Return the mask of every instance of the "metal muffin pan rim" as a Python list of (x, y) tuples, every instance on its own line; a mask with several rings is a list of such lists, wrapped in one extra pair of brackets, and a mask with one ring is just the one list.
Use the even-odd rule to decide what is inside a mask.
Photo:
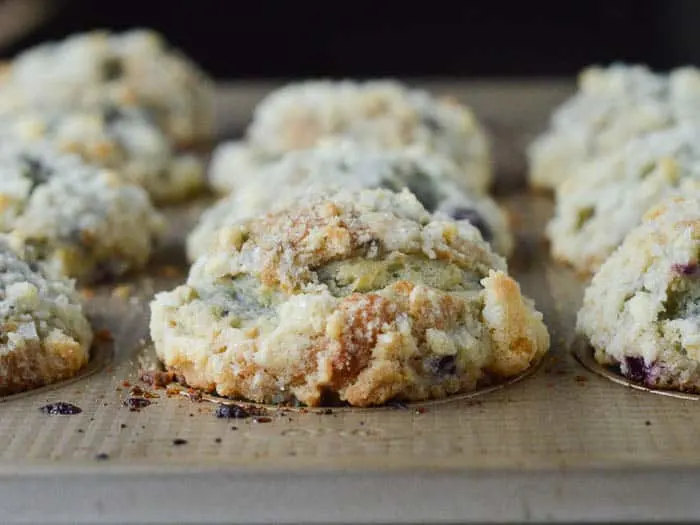
[[(242, 405), (254, 407), (271, 411), (282, 410), (293, 412), (306, 412), (319, 413), (329, 410), (340, 412), (372, 412), (401, 409), (414, 410), (422, 408), (429, 408), (464, 401), (468, 401), (512, 386), (535, 375), (542, 365), (547, 354), (537, 360), (521, 373), (501, 381), (479, 387), (475, 390), (452, 395), (442, 398), (419, 401), (396, 401), (392, 403), (374, 406), (364, 407), (346, 405), (292, 406), (258, 403), (243, 399), (227, 398), (203, 392), (197, 397), (202, 401), (217, 405)], [(187, 386), (183, 385), (182, 396), (189, 397)]]
[(593, 347), (581, 336), (577, 336), (571, 346), (571, 351), (577, 362), (587, 370), (616, 384), (635, 390), (667, 397), (683, 400), (700, 401), (700, 395), (680, 391), (656, 388), (652, 388), (637, 382), (632, 381), (610, 367), (599, 364), (593, 357)]

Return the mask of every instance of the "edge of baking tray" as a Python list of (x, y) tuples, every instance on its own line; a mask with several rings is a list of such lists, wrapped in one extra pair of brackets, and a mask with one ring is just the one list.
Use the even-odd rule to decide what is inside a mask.
[(666, 472), (682, 470), (691, 473), (700, 473), (700, 456), (697, 462), (651, 459), (641, 462), (636, 455), (603, 459), (593, 461), (584, 454), (574, 455), (569, 453), (566, 457), (555, 460), (537, 457), (515, 463), (511, 461), (493, 465), (493, 461), (481, 462), (476, 458), (446, 457), (442, 458), (428, 457), (424, 459), (408, 458), (380, 463), (369, 463), (361, 457), (352, 455), (333, 458), (306, 458), (302, 461), (296, 457), (264, 459), (256, 456), (255, 460), (230, 458), (205, 463), (191, 459), (169, 458), (169, 464), (160, 459), (118, 460), (104, 460), (86, 459), (57, 464), (49, 460), (24, 460), (20, 462), (3, 462), (0, 466), (0, 485), (9, 479), (19, 479), (32, 480), (36, 478), (56, 476), (72, 478), (104, 474), (105, 479), (132, 476), (146, 483), (151, 477), (193, 475), (200, 476), (203, 481), (210, 475), (225, 473), (232, 476), (245, 475), (282, 476), (337, 474), (342, 475), (375, 475), (386, 473), (407, 475), (419, 472), (429, 472), (436, 475), (475, 474), (479, 473), (501, 475), (507, 478), (510, 472), (528, 473), (534, 477), (546, 473), (563, 473), (586, 472), (603, 476), (615, 471), (640, 472), (646, 469), (655, 469)]
[(472, 471), (448, 472), (425, 470), (406, 472), (353, 472), (261, 473), (189, 468), (179, 473), (151, 473), (147, 479), (133, 472), (111, 477), (96, 473), (80, 476), (39, 476), (32, 480), (32, 490), (26, 491), (25, 476), (0, 478), (0, 506), (4, 517), (10, 516), (17, 522), (45, 521), (48, 515), (55, 522), (94, 523), (134, 522), (251, 523), (267, 522), (286, 523), (312, 522), (335, 523), (391, 522), (396, 523), (493, 522), (553, 521), (570, 522), (654, 520), (675, 521), (691, 519), (700, 515), (700, 501), (695, 495), (700, 479), (700, 469), (676, 469), (550, 470), (536, 475), (518, 470), (495, 472)]

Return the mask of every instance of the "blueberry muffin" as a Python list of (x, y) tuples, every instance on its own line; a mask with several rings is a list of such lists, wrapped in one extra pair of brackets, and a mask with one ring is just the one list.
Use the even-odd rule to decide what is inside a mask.
[(537, 188), (554, 189), (571, 175), (575, 168), (586, 161), (616, 150), (631, 139), (650, 132), (688, 122), (697, 122), (700, 117), (700, 72), (692, 68), (680, 68), (667, 75), (655, 74), (644, 66), (620, 64), (614, 64), (606, 68), (591, 67), (584, 70), (579, 76), (577, 93), (556, 110), (551, 119), (549, 129), (532, 144), (528, 151), (530, 170), (530, 184)]
[(157, 354), (168, 369), (182, 376), (189, 385), (225, 396), (268, 403), (299, 402), (313, 406), (336, 400), (355, 406), (379, 405), (391, 399), (426, 400), (474, 390), (482, 384), (520, 374), (534, 364), (549, 348), (549, 336), (540, 314), (508, 274), (505, 261), (493, 252), (472, 224), (432, 216), (407, 189), (400, 193), (380, 189), (309, 195), (303, 204), (222, 230), (216, 246), (194, 264), (184, 285), (157, 295), (151, 304), (150, 330)]
[(619, 245), (629, 231), (639, 224), (645, 211), (674, 190), (691, 191), (700, 186), (700, 126), (681, 125), (673, 128), (648, 134), (630, 141), (619, 150), (583, 164), (557, 189), (555, 213), (547, 229), (553, 257), (568, 263), (582, 273), (593, 273)]
[[(422, 90), (411, 89), (393, 81), (322, 81), (318, 80), (290, 84), (269, 94), (256, 108), (243, 145), (227, 149), (237, 155), (235, 160), (244, 160), (247, 165), (252, 159), (259, 161), (272, 160), (289, 151), (312, 148), (323, 138), (352, 140), (362, 145), (386, 149), (398, 149), (410, 146), (420, 147), (429, 152), (442, 154), (456, 163), (463, 172), (458, 182), (467, 191), (483, 191), (490, 185), (492, 174), (488, 140), (478, 121), (469, 109), (449, 99), (435, 97)], [(215, 189), (226, 192), (246, 181), (238, 178), (238, 163), (222, 163), (214, 164), (211, 176)], [(245, 152), (245, 148), (251, 148), (252, 152)]]
[(154, 122), (180, 147), (211, 140), (213, 132), (213, 94), (212, 83), (192, 62), (168, 45), (162, 37), (153, 31), (140, 29), (117, 34), (104, 31), (93, 31), (71, 36), (61, 41), (44, 43), (21, 53), (0, 70), (0, 114), (28, 110), (54, 110), (71, 111), (77, 108), (108, 105), (120, 108), (140, 107), (147, 111)]
[(200, 192), (205, 186), (204, 165), (199, 157), (190, 153), (177, 153), (170, 139), (153, 123), (145, 112), (138, 107), (120, 108), (113, 105), (100, 108), (74, 110), (70, 112), (56, 111), (27, 111), (0, 117), (0, 138), (28, 141), (41, 140), (49, 142), (59, 151), (81, 155), (88, 163), (114, 170), (124, 181), (143, 187), (155, 203), (170, 203), (182, 201)]
[[(207, 175), (209, 185), (216, 194), (223, 196), (240, 191), (249, 183), (262, 176), (268, 168), (281, 160), (287, 154), (271, 154), (250, 146), (246, 141), (234, 140), (223, 142), (216, 146), (212, 152)], [(325, 140), (319, 139), (319, 143)], [(315, 147), (306, 149), (315, 149)]]
[(38, 387), (71, 377), (87, 364), (93, 336), (90, 325), (83, 312), (79, 297), (72, 282), (64, 279), (50, 279), (35, 267), (23, 260), (8, 247), (4, 239), (0, 239), (0, 323), (2, 327), (0, 338), (0, 395), (7, 395)]
[(7, 232), (10, 245), (31, 259), (39, 262), (49, 274), (73, 277), (85, 282), (118, 276), (128, 271), (142, 268), (148, 260), (154, 243), (165, 229), (163, 219), (154, 209), (146, 193), (139, 187), (124, 183), (115, 173), (86, 164), (77, 156), (58, 153), (52, 146), (40, 141), (28, 143), (0, 142), (0, 232)]
[(477, 227), (486, 241), (490, 242), (498, 253), (507, 256), (512, 253), (513, 243), (507, 216), (491, 198), (473, 191), (466, 193), (457, 182), (463, 174), (457, 165), (440, 155), (426, 153), (419, 148), (408, 148), (401, 150), (385, 150), (363, 146), (350, 141), (324, 140), (315, 148), (286, 153), (279, 161), (270, 163), (238, 191), (223, 199), (202, 215), (198, 225), (187, 239), (188, 256), (192, 261), (205, 252), (210, 245), (216, 241), (216, 234), (220, 227), (263, 215), (268, 211), (287, 206), (292, 201), (304, 197), (309, 191), (330, 191), (344, 189), (386, 188), (396, 191), (407, 188), (413, 193), (428, 211), (441, 213), (457, 220), (467, 220)]
[(679, 193), (666, 198), (646, 214), (642, 223), (629, 233), (622, 244), (601, 267), (586, 291), (583, 306), (578, 315), (577, 331), (588, 339), (595, 350), (595, 359), (602, 364), (619, 368), (620, 372), (630, 379), (651, 387), (700, 393), (700, 193)]

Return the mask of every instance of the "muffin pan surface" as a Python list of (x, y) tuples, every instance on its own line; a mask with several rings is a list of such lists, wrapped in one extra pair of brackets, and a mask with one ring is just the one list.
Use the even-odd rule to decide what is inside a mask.
[[(218, 405), (184, 390), (157, 388), (140, 380), (141, 370), (153, 368), (154, 356), (148, 349), (148, 301), (155, 291), (171, 288), (185, 279), (184, 236), (208, 201), (165, 209), (171, 226), (167, 241), (146, 276), (84, 291), (90, 312), (113, 337), (113, 357), (92, 373), (73, 381), (0, 400), (0, 515), (27, 522), (51, 515), (52, 519), (79, 522), (219, 520), (296, 522), (313, 519), (329, 523), (381, 519), (397, 522), (551, 519), (555, 520), (598, 519), (683, 519), (700, 510), (690, 491), (700, 479), (700, 457), (697, 453), (700, 413), (693, 399), (662, 396), (622, 386), (589, 371), (575, 360), (574, 323), (585, 282), (568, 269), (550, 261), (542, 230), (552, 211), (552, 198), (525, 190), (524, 146), (544, 125), (550, 111), (572, 91), (572, 82), (525, 82), (436, 82), (425, 86), (469, 102), (494, 138), (498, 199), (508, 209), (517, 239), (516, 251), (508, 266), (526, 294), (534, 298), (552, 335), (552, 348), (537, 370), (519, 382), (476, 396), (467, 396), (447, 402), (398, 404), (387, 409), (262, 410), (243, 404), (247, 417), (217, 417)], [(229, 138), (242, 130), (253, 104), (275, 85), (238, 84), (220, 87), (217, 101), (220, 133)], [(42, 413), (41, 406), (64, 401), (82, 408), (82, 413), (62, 416)]]

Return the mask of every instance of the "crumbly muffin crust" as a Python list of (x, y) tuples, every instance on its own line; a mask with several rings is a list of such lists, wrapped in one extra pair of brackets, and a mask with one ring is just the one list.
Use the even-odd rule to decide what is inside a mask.
[(487, 379), (510, 377), (524, 371), (543, 355), (550, 345), (547, 330), (531, 301), (521, 295), (518, 284), (508, 275), (504, 259), (494, 253), (470, 223), (434, 218), (409, 191), (367, 190), (311, 195), (304, 204), (220, 231), (217, 245), (193, 265), (186, 284), (157, 295), (151, 305), (151, 333), (158, 356), (168, 368), (183, 376), (190, 385), (223, 395), (271, 403), (295, 401), (318, 406), (328, 395), (357, 406), (377, 405), (391, 399), (424, 400), (472, 390)]
[(383, 188), (399, 191), (407, 187), (429, 211), (441, 213), (458, 220), (468, 220), (479, 229), (483, 236), (498, 253), (507, 256), (512, 253), (513, 241), (507, 216), (490, 197), (474, 192), (467, 193), (457, 184), (463, 173), (457, 165), (440, 155), (427, 153), (418, 147), (399, 150), (385, 150), (363, 146), (351, 141), (328, 140), (311, 149), (289, 152), (276, 162), (270, 162), (256, 173), (237, 171), (237, 178), (248, 181), (241, 188), (219, 202), (203, 214), (198, 225), (188, 237), (188, 255), (191, 261), (206, 252), (209, 246), (215, 243), (216, 233), (222, 226), (234, 224), (286, 206), (310, 192)]
[(0, 231), (8, 233), (8, 241), (14, 249), (39, 262), (50, 274), (74, 277), (86, 282), (107, 277), (115, 277), (129, 270), (142, 268), (146, 264), (154, 244), (164, 229), (163, 219), (152, 206), (146, 193), (139, 187), (124, 183), (113, 172), (99, 169), (86, 164), (77, 156), (58, 153), (51, 145), (39, 141), (30, 143), (4, 142), (0, 144)]
[(90, 325), (83, 312), (79, 297), (71, 281), (50, 279), (20, 258), (8, 246), (5, 237), (0, 235), (0, 323), (2, 330), (0, 337), (0, 395), (8, 395), (52, 383), (75, 375), (88, 361), (93, 336)]
[(680, 124), (697, 122), (700, 115), (700, 71), (693, 68), (679, 68), (666, 75), (657, 74), (642, 66), (617, 63), (607, 67), (590, 67), (582, 71), (579, 76), (577, 93), (568, 100), (552, 115), (549, 129), (532, 143), (528, 151), (530, 170), (530, 183), (537, 188), (555, 189), (573, 173), (580, 164), (618, 149), (631, 139), (655, 131)]
[[(240, 163), (249, 168), (253, 164), (276, 158), (290, 151), (312, 148), (321, 140), (330, 138), (352, 140), (363, 145), (386, 149), (396, 149), (413, 146), (448, 157), (460, 167), (463, 173), (458, 183), (467, 191), (483, 191), (490, 185), (492, 176), (489, 143), (484, 131), (470, 109), (450, 99), (435, 97), (422, 90), (408, 88), (396, 82), (386, 80), (361, 82), (347, 81), (309, 81), (291, 84), (274, 91), (257, 106), (246, 136), (247, 144), (253, 150), (247, 152), (239, 146), (227, 149), (228, 161), (212, 165), (211, 177), (214, 185), (219, 191), (230, 191), (231, 187), (225, 182), (236, 182), (235, 173)], [(219, 171), (233, 171), (233, 177)]]
[(700, 392), (700, 251), (700, 193), (678, 194), (667, 198), (649, 211), (640, 225), (630, 232), (622, 244), (601, 267), (585, 293), (584, 303), (578, 315), (577, 331), (588, 339), (595, 350), (595, 358), (599, 363), (619, 367), (621, 372), (629, 378), (652, 387)]
[(670, 193), (680, 189), (685, 192), (700, 188), (700, 126), (682, 125), (633, 139), (619, 150), (585, 164), (576, 170), (573, 175), (557, 189), (555, 214), (548, 226), (547, 232), (551, 242), (551, 252), (554, 257), (570, 264), (582, 273), (593, 273), (619, 245), (629, 231), (639, 224), (646, 210)]
[(53, 110), (72, 111), (78, 108), (109, 105), (121, 108), (140, 107), (147, 110), (165, 133), (179, 146), (210, 140), (213, 136), (213, 90), (211, 81), (191, 61), (169, 46), (162, 36), (150, 30), (135, 29), (121, 33), (113, 33), (101, 30), (77, 34), (60, 41), (43, 43), (20, 53), (0, 71), (0, 114), (29, 110)]
[(100, 108), (78, 109), (69, 112), (41, 110), (26, 111), (0, 116), (0, 136), (12, 140), (33, 141), (38, 140), (50, 142), (58, 151), (80, 155), (86, 162), (112, 170), (125, 181), (143, 187), (155, 203), (170, 203), (182, 201), (202, 191), (205, 186), (205, 173), (202, 160), (194, 153), (177, 153), (171, 141), (142, 109), (134, 107), (119, 108), (111, 104)]

